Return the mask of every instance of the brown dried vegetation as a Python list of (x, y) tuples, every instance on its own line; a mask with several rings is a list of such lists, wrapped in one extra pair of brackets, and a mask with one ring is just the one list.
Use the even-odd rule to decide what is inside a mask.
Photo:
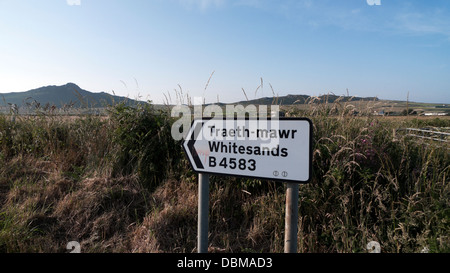
[[(164, 113), (155, 111), (151, 108), (134, 109), (118, 106), (111, 109), (109, 117), (84, 116), (67, 119), (57, 116), (33, 117), (19, 117), (13, 122), (9, 115), (0, 115), (0, 252), (66, 252), (66, 244), (71, 241), (80, 241), (82, 252), (195, 252), (197, 231), (197, 176), (190, 170), (179, 144), (167, 138), (172, 120)], [(311, 183), (300, 187), (299, 225), (298, 240), (300, 252), (365, 252), (366, 243), (373, 240), (380, 242), (383, 252), (418, 252), (425, 247), (434, 252), (448, 252), (450, 248), (450, 193), (449, 178), (450, 174), (448, 146), (410, 139), (393, 133), (396, 128), (433, 126), (450, 127), (447, 119), (420, 120), (407, 118), (399, 120), (368, 116), (354, 116), (348, 103), (322, 104), (310, 102), (308, 110), (287, 109), (287, 116), (308, 116), (314, 123), (313, 176)], [(284, 225), (284, 184), (232, 177), (211, 177), (209, 252), (282, 252)]]

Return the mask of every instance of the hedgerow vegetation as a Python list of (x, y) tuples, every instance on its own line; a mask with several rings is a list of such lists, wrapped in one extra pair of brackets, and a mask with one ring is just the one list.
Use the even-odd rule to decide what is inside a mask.
[[(80, 241), (82, 252), (195, 252), (197, 231), (197, 174), (192, 172), (179, 142), (173, 140), (170, 134), (172, 124), (176, 119), (149, 104), (133, 108), (122, 104), (109, 108), (107, 116), (88, 115), (72, 117), (43, 113), (34, 116), (0, 115), (0, 252), (66, 252), (66, 244), (71, 241)], [(298, 252), (365, 252), (368, 241), (379, 241), (383, 252), (419, 252), (426, 248), (431, 252), (450, 252), (450, 164), (448, 144), (437, 145), (396, 133), (397, 128), (450, 127), (450, 119), (385, 118), (368, 115), (355, 116), (350, 110), (349, 103), (322, 104), (310, 102), (308, 110), (285, 109), (287, 116), (305, 116), (312, 120), (314, 127), (313, 152), (313, 177), (310, 183), (300, 186)], [(210, 190), (210, 252), (283, 252), (284, 234), (285, 184), (241, 178), (212, 176)]]

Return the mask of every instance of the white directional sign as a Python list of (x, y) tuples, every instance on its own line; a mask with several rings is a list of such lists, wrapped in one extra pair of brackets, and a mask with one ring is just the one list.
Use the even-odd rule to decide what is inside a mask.
[(183, 144), (184, 149), (193, 168), (196, 172), (250, 177), (263, 179), (278, 180), (286, 182), (307, 183), (311, 177), (312, 161), (312, 124), (310, 120), (305, 118), (281, 118), (279, 119), (198, 119), (194, 120)]

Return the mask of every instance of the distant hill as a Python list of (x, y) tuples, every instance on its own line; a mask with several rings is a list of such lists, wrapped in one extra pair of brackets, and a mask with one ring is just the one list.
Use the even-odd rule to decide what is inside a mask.
[(15, 104), (19, 107), (30, 106), (38, 106), (53, 105), (57, 107), (71, 106), (77, 108), (81, 107), (94, 108), (99, 108), (116, 103), (124, 102), (128, 105), (135, 105), (144, 102), (141, 102), (123, 97), (112, 95), (104, 92), (96, 93), (84, 90), (74, 83), (67, 83), (66, 85), (58, 86), (47, 86), (23, 92), (6, 93), (2, 94), (0, 92), (0, 105), (5, 106), (9, 104)]
[(236, 102), (236, 104), (249, 105), (247, 104), (266, 105), (277, 104), (281, 105), (285, 105), (302, 104), (307, 103), (315, 98), (315, 103), (326, 103), (324, 102), (332, 103), (338, 100), (343, 102), (356, 101), (378, 101), (379, 99), (375, 97), (353, 97), (347, 96), (327, 95), (323, 95), (318, 97), (314, 97), (307, 95), (290, 95), (285, 96), (273, 97), (267, 97), (245, 101)]
[[(112, 95), (104, 92), (96, 93), (85, 90), (73, 83), (68, 83), (61, 86), (47, 86), (23, 92), (5, 93), (0, 95), (0, 106), (6, 106), (9, 104), (15, 104), (19, 107), (36, 107), (55, 106), (59, 108), (66, 106), (78, 108), (82, 107), (89, 108), (101, 108), (110, 105), (124, 102), (128, 105), (136, 105), (144, 102), (134, 100), (124, 97)], [(285, 96), (260, 98), (251, 100), (232, 103), (233, 104), (250, 105), (248, 104), (263, 105), (269, 105), (273, 104), (284, 105), (302, 104), (307, 103), (312, 100), (316, 102), (329, 103), (335, 102), (338, 99), (343, 102), (348, 101), (378, 101), (377, 97), (353, 97), (330, 95), (324, 95), (317, 97), (312, 97), (308, 95), (290, 95)], [(226, 105), (223, 103), (217, 103), (220, 105)]]

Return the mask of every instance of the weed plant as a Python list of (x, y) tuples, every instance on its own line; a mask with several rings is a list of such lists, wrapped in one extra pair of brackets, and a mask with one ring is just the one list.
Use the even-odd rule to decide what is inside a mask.
[(112, 142), (116, 144), (114, 175), (128, 175), (136, 173), (143, 184), (148, 188), (153, 189), (161, 183), (171, 172), (173, 168), (179, 161), (181, 157), (181, 142), (176, 142), (171, 136), (171, 130), (172, 120), (168, 114), (161, 110), (157, 112), (150, 103), (134, 107), (121, 104), (117, 105), (109, 110), (109, 114), (112, 126)]

